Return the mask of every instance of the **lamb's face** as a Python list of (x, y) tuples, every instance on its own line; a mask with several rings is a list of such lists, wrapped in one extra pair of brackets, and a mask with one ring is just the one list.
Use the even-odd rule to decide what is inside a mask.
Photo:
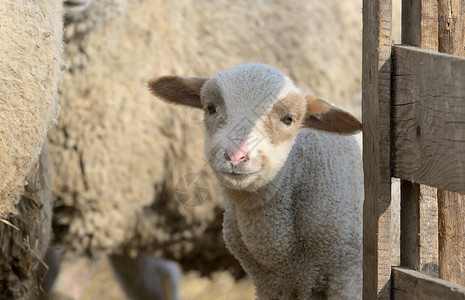
[(254, 190), (265, 185), (271, 181), (283, 166), (291, 149), (306, 112), (306, 101), (304, 96), (287, 77), (277, 70), (261, 64), (248, 64), (221, 72), (205, 83), (201, 91), (201, 102), (205, 112), (204, 123), (206, 130), (205, 150), (208, 162), (222, 183), (229, 188), (244, 190)]
[(361, 129), (361, 123), (353, 116), (317, 98), (305, 95), (281, 72), (266, 65), (253, 63), (239, 66), (219, 73), (210, 79), (206, 78), (173, 76), (158, 77), (148, 83), (153, 94), (169, 103), (181, 104), (202, 109), (205, 113), (204, 122), (206, 130), (205, 152), (210, 165), (224, 186), (233, 189), (254, 191), (270, 182), (282, 168), (294, 143), (295, 138), (301, 126), (342, 134), (353, 134)]

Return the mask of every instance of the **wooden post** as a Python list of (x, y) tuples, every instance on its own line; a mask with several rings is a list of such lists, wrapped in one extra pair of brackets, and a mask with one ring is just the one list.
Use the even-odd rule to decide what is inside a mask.
[(439, 51), (445, 53), (461, 56), (465, 56), (465, 2), (458, 0), (439, 0)]
[(459, 285), (465, 286), (465, 226), (464, 222), (465, 202), (465, 195), (442, 190), (438, 190), (439, 212), (439, 277), (443, 279)]
[[(431, 187), (412, 183), (408, 181), (402, 180), (401, 183), (401, 265), (419, 271), (433, 277), (438, 277), (438, 211), (437, 204), (436, 189)], [(419, 47), (426, 50), (438, 51), (438, 4), (437, 0), (402, 0), (402, 44)]]
[(382, 299), (390, 299), (390, 275), (391, 271), (390, 256), (390, 209), (391, 195), (390, 184), (391, 180), (390, 169), (390, 115), (391, 41), (392, 5), (391, 0), (363, 0), (363, 66), (362, 85), (363, 95), (362, 103), (363, 135), (363, 156), (365, 187), (365, 196), (363, 216), (363, 299), (367, 300)]
[(431, 0), (402, 0), (402, 44), (418, 47), (429, 50), (438, 51), (438, 2)]
[[(439, 277), (450, 282), (465, 286), (465, 195), (442, 190), (438, 190), (439, 220)], [(458, 0), (439, 0), (439, 51), (454, 55), (465, 56), (465, 2)]]
[(401, 185), (401, 266), (411, 269), (419, 271), (429, 276), (434, 277), (438, 277), (438, 231), (437, 196), (436, 198), (437, 189), (424, 185), (416, 184), (402, 179)]

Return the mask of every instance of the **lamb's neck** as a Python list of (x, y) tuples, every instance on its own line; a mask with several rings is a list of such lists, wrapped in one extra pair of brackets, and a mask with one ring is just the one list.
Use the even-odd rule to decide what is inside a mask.
[[(275, 184), (271, 183), (258, 189), (253, 191), (239, 190), (224, 188), (225, 195), (227, 200), (234, 204), (235, 207), (244, 213), (252, 213), (263, 210), (270, 206), (270, 202), (274, 202), (277, 195), (279, 191), (277, 189)], [(275, 203), (272, 205), (276, 205)]]
[(234, 205), (235, 215), (239, 218), (252, 218), (256, 220), (262, 219), (270, 225), (273, 221), (274, 218), (281, 219), (283, 218), (289, 220), (293, 219), (293, 215), (294, 211), (292, 198), (288, 195), (286, 195), (287, 191), (284, 181), (285, 177), (282, 172), (268, 184), (253, 191), (237, 190), (224, 188), (226, 199)]
[(277, 263), (285, 259), (292, 249), (296, 239), (294, 221), (294, 211), (292, 208), (293, 203), (290, 199), (283, 196), (278, 189), (271, 189), (267, 189), (254, 192), (236, 191), (232, 190), (226, 191), (226, 198), (232, 205), (226, 205), (227, 212), (224, 215), (234, 216), (235, 222), (240, 233), (242, 241), (252, 257), (261, 264), (269, 267), (273, 267)]
[(283, 193), (283, 186), (286, 185), (285, 181), (287, 181), (287, 166), (284, 166), (274, 177), (271, 181), (266, 184), (251, 191), (247, 190), (237, 190), (225, 187), (223, 188), (226, 198), (239, 210), (244, 213), (252, 213), (269, 209), (272, 207), (278, 207), (287, 205), (291, 205), (291, 203), (285, 203), (281, 193)]

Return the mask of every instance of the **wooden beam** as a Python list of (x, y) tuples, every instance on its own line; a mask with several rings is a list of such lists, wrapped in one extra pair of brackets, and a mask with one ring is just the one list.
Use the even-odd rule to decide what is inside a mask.
[[(465, 286), (465, 225), (464, 221), (465, 209), (465, 195), (450, 192), (443, 190), (438, 190), (439, 219), (439, 274), (440, 278)], [(465, 2), (456, 0), (439, 0), (439, 51), (450, 54), (461, 56), (465, 56)], [(465, 122), (465, 118), (462, 113), (462, 121)], [(465, 149), (465, 144), (462, 144), (462, 149)], [(465, 129), (462, 122), (461, 129)]]
[(394, 46), (393, 81), (393, 109), (392, 114), (393, 130), (392, 159), (393, 175), (399, 178), (457, 192), (465, 193), (465, 119), (465, 58), (431, 52), (407, 46)]
[(440, 300), (444, 299), (453, 300), (465, 300), (465, 288), (461, 286), (453, 284), (443, 280), (430, 277), (419, 272), (411, 270), (396, 267), (392, 269), (393, 277), (392, 283), (393, 289), (393, 299), (400, 300), (414, 300), (418, 299), (429, 300)]
[(390, 121), (389, 114), (390, 110), (391, 46), (391, 39), (392, 5), (391, 0), (363, 0), (363, 66), (362, 85), (363, 95), (362, 100), (363, 138), (363, 158), (365, 182), (365, 196), (363, 218), (363, 299), (367, 300), (380, 299), (390, 299), (390, 273), (391, 269), (390, 260), (390, 204), (391, 200), (390, 189)]

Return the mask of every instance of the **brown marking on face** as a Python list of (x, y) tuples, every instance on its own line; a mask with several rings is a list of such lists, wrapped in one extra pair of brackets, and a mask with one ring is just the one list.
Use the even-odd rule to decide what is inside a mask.
[[(268, 135), (273, 145), (277, 145), (294, 137), (299, 130), (306, 111), (305, 102), (303, 98), (303, 95), (295, 93), (290, 93), (275, 103), (272, 109), (265, 118), (264, 126), (266, 134)], [(283, 123), (282, 119), (289, 115), (292, 117), (293, 121), (290, 125)]]
[(362, 125), (359, 120), (350, 114), (329, 104), (322, 100), (311, 96), (306, 96), (307, 104), (307, 110), (303, 126), (307, 128), (311, 128), (341, 134), (354, 134), (362, 130)]
[[(218, 129), (223, 127), (226, 123), (227, 116), (225, 114), (225, 104), (223, 95), (221, 90), (216, 80), (210, 80), (202, 87), (201, 94), (201, 102), (204, 109), (205, 114), (204, 119), (204, 125), (206, 130), (210, 137), (213, 135), (214, 131)], [(207, 104), (213, 104), (218, 112), (210, 115), (206, 109)], [(219, 108), (223, 113), (218, 113)]]

